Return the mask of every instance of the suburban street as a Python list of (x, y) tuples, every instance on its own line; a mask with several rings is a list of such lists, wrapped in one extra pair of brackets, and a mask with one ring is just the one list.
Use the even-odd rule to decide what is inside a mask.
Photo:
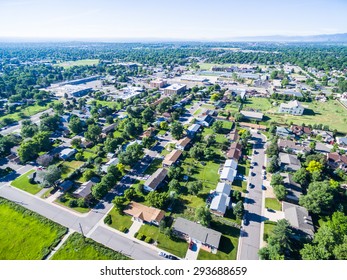
[(252, 160), (252, 163), (255, 162), (255, 166), (250, 171), (247, 192), (244, 202), (245, 211), (239, 242), (238, 256), (237, 259), (242, 260), (258, 260), (258, 250), (260, 249), (261, 233), (261, 223), (263, 218), (261, 214), (262, 212), (262, 200), (263, 192), (262, 188), (263, 182), (262, 168), (265, 160), (265, 151), (263, 141), (265, 141), (265, 136), (252, 131), (252, 140), (254, 140)]

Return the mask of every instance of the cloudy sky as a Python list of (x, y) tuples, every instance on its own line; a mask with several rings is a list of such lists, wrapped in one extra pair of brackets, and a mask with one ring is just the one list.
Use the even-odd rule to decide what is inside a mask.
[(347, 0), (211, 0), (207, 1), (201, 0), (84, 0), (0, 0), (0, 37), (4, 38), (44, 38), (77, 39), (82, 38), (103, 39), (177, 39), (194, 40), (198, 39), (215, 40), (244, 36), (277, 35), (308, 35), (342, 33), (347, 33), (347, 22), (346, 18)]

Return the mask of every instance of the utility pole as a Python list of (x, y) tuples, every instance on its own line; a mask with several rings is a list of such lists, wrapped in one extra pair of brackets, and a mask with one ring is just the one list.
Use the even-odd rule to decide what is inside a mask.
[(80, 229), (84, 242), (85, 240), (85, 236), (80, 222), (79, 225)]

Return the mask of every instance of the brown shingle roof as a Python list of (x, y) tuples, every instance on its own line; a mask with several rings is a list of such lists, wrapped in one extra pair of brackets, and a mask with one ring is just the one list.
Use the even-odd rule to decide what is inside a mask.
[(132, 203), (131, 201), (123, 212), (131, 216), (133, 216), (142, 220), (149, 223), (155, 220), (158, 224), (162, 220), (165, 215), (165, 211), (155, 208), (146, 206), (142, 204), (132, 201)]
[(190, 143), (191, 139), (187, 137), (182, 138), (184, 139), (179, 140), (176, 144), (177, 145), (179, 145), (183, 147), (184, 148)]
[(171, 166), (173, 164), (177, 161), (180, 156), (181, 156), (182, 152), (181, 150), (175, 150), (171, 151), (168, 155), (167, 154), (164, 160), (163, 161), (163, 165)]

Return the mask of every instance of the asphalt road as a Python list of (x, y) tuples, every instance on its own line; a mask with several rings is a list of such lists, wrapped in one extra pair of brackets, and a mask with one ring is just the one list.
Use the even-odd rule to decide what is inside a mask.
[[(4, 136), (9, 134), (12, 133), (16, 132), (20, 132), (21, 126), (21, 121), (19, 121), (17, 125), (9, 126), (9, 127), (5, 129), (0, 131), (0, 134)], [(39, 124), (40, 120), (40, 116), (45, 113), (51, 114), (53, 113), (53, 109), (50, 108), (42, 112), (36, 114), (30, 117), (31, 121), (34, 123)]]
[[(252, 163), (256, 161), (256, 165), (250, 171), (249, 180), (247, 190), (248, 190), (244, 202), (245, 212), (242, 224), (241, 234), (239, 242), (239, 250), (238, 259), (243, 260), (258, 260), (259, 258), (257, 253), (260, 248), (260, 242), (261, 238), (260, 234), (261, 230), (261, 223), (263, 218), (261, 214), (262, 212), (262, 197), (263, 193), (262, 188), (263, 181), (262, 174), (262, 166), (264, 165), (265, 157), (265, 153), (264, 144), (254, 144), (253, 148)], [(263, 135), (252, 132), (252, 139), (260, 141), (265, 141), (265, 137)], [(251, 189), (250, 184), (254, 184)]]

